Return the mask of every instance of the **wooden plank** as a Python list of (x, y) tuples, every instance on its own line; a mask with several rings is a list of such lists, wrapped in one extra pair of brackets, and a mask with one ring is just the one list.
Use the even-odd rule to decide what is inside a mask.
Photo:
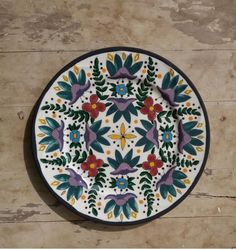
[[(39, 176), (31, 153), (30, 144), (30, 136), (31, 132), (28, 119), (32, 107), (0, 107), (0, 172), (1, 176), (0, 189), (0, 222), (26, 222), (43, 221), (80, 220), (82, 219), (71, 212), (53, 198)], [(235, 216), (236, 202), (236, 183), (234, 179), (235, 173), (235, 168), (234, 164), (236, 159), (235, 151), (236, 141), (231, 138), (234, 133), (234, 125), (236, 121), (235, 102), (223, 102), (219, 103), (213, 102), (208, 102), (207, 107), (211, 123), (211, 132), (212, 138), (210, 155), (206, 168), (198, 184), (190, 196), (185, 200), (180, 205), (164, 217), (183, 217), (194, 218), (195, 216), (206, 217), (224, 217)]]
[(12, 224), (0, 224), (0, 246), (3, 247), (78, 247), (86, 248), (88, 247), (119, 248), (123, 247), (127, 248), (134, 247), (138, 248), (159, 247), (185, 247), (189, 248), (196, 247), (233, 247), (236, 243), (236, 233), (235, 231), (236, 217), (206, 218), (200, 218), (196, 217), (191, 219), (181, 218), (164, 218), (153, 221), (144, 225), (127, 227), (121, 227), (101, 225), (85, 221), (72, 223), (68, 222), (47, 222)]
[[(84, 53), (65, 52), (45, 53), (34, 52), (36, 53), (18, 53), (0, 54), (0, 63), (2, 67), (0, 83), (1, 92), (0, 93), (0, 106), (32, 106), (35, 102), (52, 77), (65, 65), (75, 58)], [(236, 84), (234, 84), (236, 73), (236, 53), (229, 51), (220, 51), (214, 52), (210, 51), (192, 52), (192, 51), (183, 53), (179, 51), (168, 51), (162, 52), (153, 50), (170, 60), (181, 68), (193, 81), (205, 101), (212, 101), (216, 100), (221, 101), (236, 100)]]
[(119, 0), (102, 0), (98, 1), (90, 0), (53, 1), (42, 0), (38, 1), (26, 0), (17, 1), (9, 0), (2, 0), (0, 6), (0, 32), (1, 38), (0, 51), (29, 51), (34, 50), (38, 51), (57, 50), (89, 50), (108, 46), (127, 45), (131, 45), (152, 50), (176, 50), (209, 49), (235, 49), (236, 42), (235, 41), (235, 1), (223, 1), (219, 0), (201, 1), (188, 0), (180, 1), (161, 1), (151, 0), (147, 1)]

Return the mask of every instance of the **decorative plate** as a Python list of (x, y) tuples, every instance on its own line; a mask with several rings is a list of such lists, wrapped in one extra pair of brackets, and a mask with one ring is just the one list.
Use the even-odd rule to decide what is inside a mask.
[(58, 199), (79, 214), (92, 220), (114, 224), (135, 224), (156, 218), (168, 212), (183, 200), (190, 192), (198, 180), (203, 170), (207, 158), (209, 147), (209, 126), (206, 111), (202, 100), (194, 86), (181, 70), (165, 59), (153, 53), (135, 48), (117, 47), (98, 50), (79, 57), (64, 67), (50, 82), (44, 91), (39, 101), (35, 115), (33, 129), (33, 139), (34, 155), (42, 176), (49, 188)]

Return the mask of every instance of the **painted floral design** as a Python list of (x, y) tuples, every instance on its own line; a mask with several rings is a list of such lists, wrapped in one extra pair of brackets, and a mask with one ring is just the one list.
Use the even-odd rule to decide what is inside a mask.
[(106, 108), (105, 104), (99, 101), (98, 100), (98, 96), (94, 94), (90, 96), (90, 103), (85, 103), (82, 105), (82, 109), (90, 114), (92, 118), (96, 119), (98, 117), (99, 113), (100, 112), (104, 112)]
[(127, 219), (130, 219), (130, 215), (132, 210), (135, 212), (138, 212), (138, 206), (136, 200), (134, 200), (138, 197), (135, 194), (131, 193), (127, 193), (125, 194), (111, 195), (107, 195), (105, 198), (105, 200), (111, 200), (109, 201), (108, 201), (104, 209), (104, 213), (108, 213), (109, 211), (113, 210), (114, 216), (117, 217), (123, 212), (123, 213)]
[(59, 81), (58, 84), (63, 91), (58, 92), (57, 95), (63, 99), (70, 100), (69, 104), (73, 104), (89, 89), (90, 85), (90, 81), (87, 81), (86, 83), (86, 78), (85, 71), (82, 69), (79, 74), (77, 78), (76, 74), (72, 71), (69, 71), (68, 75), (70, 84), (64, 81)]
[(132, 54), (129, 54), (124, 62), (124, 64), (121, 57), (117, 54), (116, 54), (114, 58), (114, 63), (109, 60), (107, 60), (106, 64), (110, 77), (108, 78), (115, 79), (126, 78), (132, 80), (136, 78), (135, 74), (139, 71), (143, 64), (143, 62), (142, 61), (134, 63), (133, 64), (133, 59)]
[(151, 149), (155, 146), (158, 148), (159, 148), (159, 143), (157, 126), (157, 122), (155, 121), (152, 123), (149, 122), (145, 120), (141, 120), (141, 122), (143, 126), (145, 129), (139, 128), (135, 128), (135, 129), (139, 135), (140, 134), (142, 137), (136, 144), (136, 146), (141, 147), (139, 146), (144, 146), (144, 147), (143, 151), (145, 152)]
[(162, 106), (159, 104), (154, 104), (153, 98), (151, 97), (147, 97), (144, 102), (144, 106), (140, 109), (140, 112), (145, 115), (147, 115), (149, 120), (152, 121), (156, 118), (157, 113), (161, 112), (162, 110)]
[(120, 141), (120, 145), (122, 150), (125, 148), (127, 141), (128, 140), (136, 138), (136, 135), (132, 134), (133, 133), (128, 133), (127, 129), (126, 128), (124, 123), (122, 123), (120, 127), (120, 132), (115, 134), (111, 134), (107, 136), (109, 137), (113, 140), (118, 140)]
[(47, 117), (46, 120), (48, 126), (44, 125), (43, 126), (39, 126), (39, 129), (46, 135), (43, 139), (39, 141), (39, 144), (47, 145), (47, 147), (46, 152), (50, 152), (54, 151), (58, 149), (61, 151), (62, 151), (64, 142), (63, 138), (64, 132), (64, 122), (62, 121), (61, 120), (60, 124), (55, 120), (51, 118)]
[(104, 163), (102, 159), (97, 159), (95, 155), (89, 155), (87, 159), (87, 161), (82, 163), (81, 168), (86, 171), (88, 171), (89, 176), (94, 177), (98, 174), (98, 168), (100, 168)]
[(80, 198), (83, 192), (83, 189), (87, 189), (88, 188), (87, 184), (84, 180), (81, 175), (77, 173), (72, 169), (68, 168), (69, 169), (65, 169), (69, 172), (69, 176), (68, 174), (58, 174), (53, 177), (61, 183), (57, 186), (57, 189), (61, 191), (61, 190), (65, 191), (66, 189), (67, 193), (66, 198), (68, 201), (72, 198), (74, 197), (77, 201)]
[(181, 199), (199, 174), (205, 156), (208, 140), (208, 129), (201, 103), (192, 87), (183, 76), (156, 58), (146, 54), (123, 51), (114, 51), (95, 55), (85, 61), (79, 61), (61, 75), (57, 79), (51, 86), (40, 104), (38, 113), (35, 120), (35, 129), (36, 152), (41, 170), (46, 180), (57, 195), (81, 213), (105, 221), (131, 223), (140, 220), (150, 219), (163, 212)]
[(131, 115), (135, 115), (136, 116), (138, 115), (137, 111), (132, 103), (135, 101), (135, 98), (124, 99), (122, 98), (109, 98), (108, 100), (114, 104), (112, 105), (111, 105), (107, 112), (107, 116), (111, 115), (111, 114), (115, 113), (113, 117), (113, 122), (115, 123), (120, 120), (121, 117), (123, 116), (126, 121), (126, 122), (130, 123), (131, 121)]

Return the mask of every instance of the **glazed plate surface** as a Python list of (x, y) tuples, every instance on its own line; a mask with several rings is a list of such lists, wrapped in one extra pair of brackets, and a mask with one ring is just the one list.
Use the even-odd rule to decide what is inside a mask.
[(33, 128), (33, 143), (35, 160), (42, 176), (51, 191), (60, 201), (80, 215), (93, 220), (113, 224), (135, 224), (156, 218), (168, 212), (183, 200), (190, 192), (197, 182), (205, 165), (209, 148), (209, 126), (206, 111), (200, 96), (194, 86), (184, 73), (167, 60), (153, 53), (135, 48), (116, 47), (94, 51), (76, 59), (64, 67), (49, 83), (39, 100), (35, 114)]

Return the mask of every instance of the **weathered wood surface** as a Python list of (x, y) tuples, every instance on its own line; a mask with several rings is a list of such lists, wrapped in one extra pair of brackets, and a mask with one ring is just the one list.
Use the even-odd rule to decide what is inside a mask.
[[(148, 1), (118, 0), (83, 1), (41, 0), (1, 0), (0, 6), (0, 121), (0, 247), (236, 247), (236, 183), (235, 179), (236, 143), (235, 137), (236, 109), (236, 28), (236, 1), (229, 0), (189, 1), (162, 1), (152, 0)], [(145, 225), (121, 228), (101, 225), (86, 221), (68, 210), (51, 196), (39, 176), (31, 153), (30, 142), (30, 114), (34, 104), (49, 80), (64, 65), (83, 53), (96, 48), (119, 45), (136, 46), (156, 52), (175, 63), (190, 77), (200, 92), (206, 104), (211, 124), (211, 149), (206, 168), (198, 184), (191, 194), (177, 207), (161, 218)]]

